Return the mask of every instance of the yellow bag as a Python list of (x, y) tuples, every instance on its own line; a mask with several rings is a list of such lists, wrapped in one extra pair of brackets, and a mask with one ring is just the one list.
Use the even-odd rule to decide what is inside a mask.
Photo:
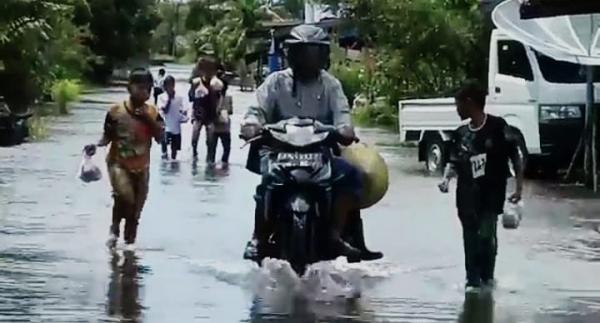
[(341, 156), (355, 166), (360, 168), (365, 173), (363, 196), (361, 200), (361, 209), (365, 209), (370, 207), (378, 202), (383, 198), (387, 191), (389, 186), (389, 175), (388, 168), (383, 158), (376, 149), (370, 147), (365, 144), (355, 144), (348, 147), (342, 148), (342, 152)]

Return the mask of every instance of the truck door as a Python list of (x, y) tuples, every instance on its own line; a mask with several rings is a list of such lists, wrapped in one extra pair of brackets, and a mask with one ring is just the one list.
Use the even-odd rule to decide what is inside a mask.
[(490, 49), (489, 84), (487, 104), (487, 112), (503, 117), (512, 126), (519, 131), (530, 154), (536, 154), (541, 152), (540, 148), (537, 101), (538, 95), (538, 80), (541, 78), (534, 53), (519, 42), (508, 38), (501, 37), (496, 32), (492, 38)]
[(534, 72), (525, 46), (517, 41), (498, 39), (495, 43), (495, 50), (490, 57), (496, 57), (496, 62), (492, 58), (489, 63), (493, 64), (490, 68), (491, 76), (489, 94), (494, 103), (529, 103), (535, 99)]

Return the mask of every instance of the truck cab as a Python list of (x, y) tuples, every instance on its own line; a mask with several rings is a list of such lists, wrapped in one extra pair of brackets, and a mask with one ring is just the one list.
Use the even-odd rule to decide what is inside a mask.
[[(497, 29), (492, 32), (489, 56), (488, 81), (488, 95), (486, 101), (486, 112), (503, 117), (507, 122), (520, 136), (520, 150), (530, 165), (543, 165), (554, 169), (567, 165), (578, 143), (584, 124), (586, 89), (585, 67), (577, 64), (557, 61), (530, 48), (504, 34)], [(447, 159), (445, 142), (449, 140), (451, 133), (462, 123), (457, 114), (453, 98), (400, 101), (399, 106), (399, 121), (401, 142), (418, 142), (419, 150), (419, 160), (425, 162), (428, 170), (433, 173), (439, 173)]]

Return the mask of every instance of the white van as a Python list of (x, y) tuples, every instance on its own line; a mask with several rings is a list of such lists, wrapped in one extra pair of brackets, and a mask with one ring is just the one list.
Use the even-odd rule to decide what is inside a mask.
[[(585, 111), (586, 87), (585, 67), (577, 64), (556, 61), (510, 38), (498, 30), (494, 30), (491, 39), (489, 59), (489, 79), (486, 111), (491, 114), (503, 117), (521, 136), (521, 151), (530, 165), (537, 164), (554, 170), (567, 164), (575, 150), (583, 128)], [(440, 98), (438, 99), (408, 100), (399, 102), (399, 127), (402, 142), (418, 142), (419, 150), (419, 160), (424, 161), (428, 170), (432, 173), (440, 173), (447, 158), (445, 141), (449, 140), (451, 134), (461, 123), (457, 114), (453, 98)], [(597, 77), (600, 83), (600, 73), (596, 73)], [(597, 87), (596, 98), (600, 94)]]

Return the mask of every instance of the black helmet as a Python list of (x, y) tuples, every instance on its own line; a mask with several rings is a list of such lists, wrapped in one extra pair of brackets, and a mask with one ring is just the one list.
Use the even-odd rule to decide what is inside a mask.
[(291, 30), (290, 34), (290, 38), (284, 42), (288, 45), (297, 45), (301, 44), (312, 45), (320, 45), (330, 47), (330, 41), (329, 37), (325, 31), (321, 28), (316, 26), (310, 25), (299, 25)]
[(328, 35), (322, 28), (311, 25), (301, 25), (292, 29), (290, 33), (290, 38), (285, 41), (285, 44), (288, 48), (288, 62), (292, 68), (302, 70), (302, 63), (306, 58), (307, 51), (310, 51), (318, 55), (319, 64), (321, 69), (325, 69), (329, 66), (330, 46), (330, 40)]

